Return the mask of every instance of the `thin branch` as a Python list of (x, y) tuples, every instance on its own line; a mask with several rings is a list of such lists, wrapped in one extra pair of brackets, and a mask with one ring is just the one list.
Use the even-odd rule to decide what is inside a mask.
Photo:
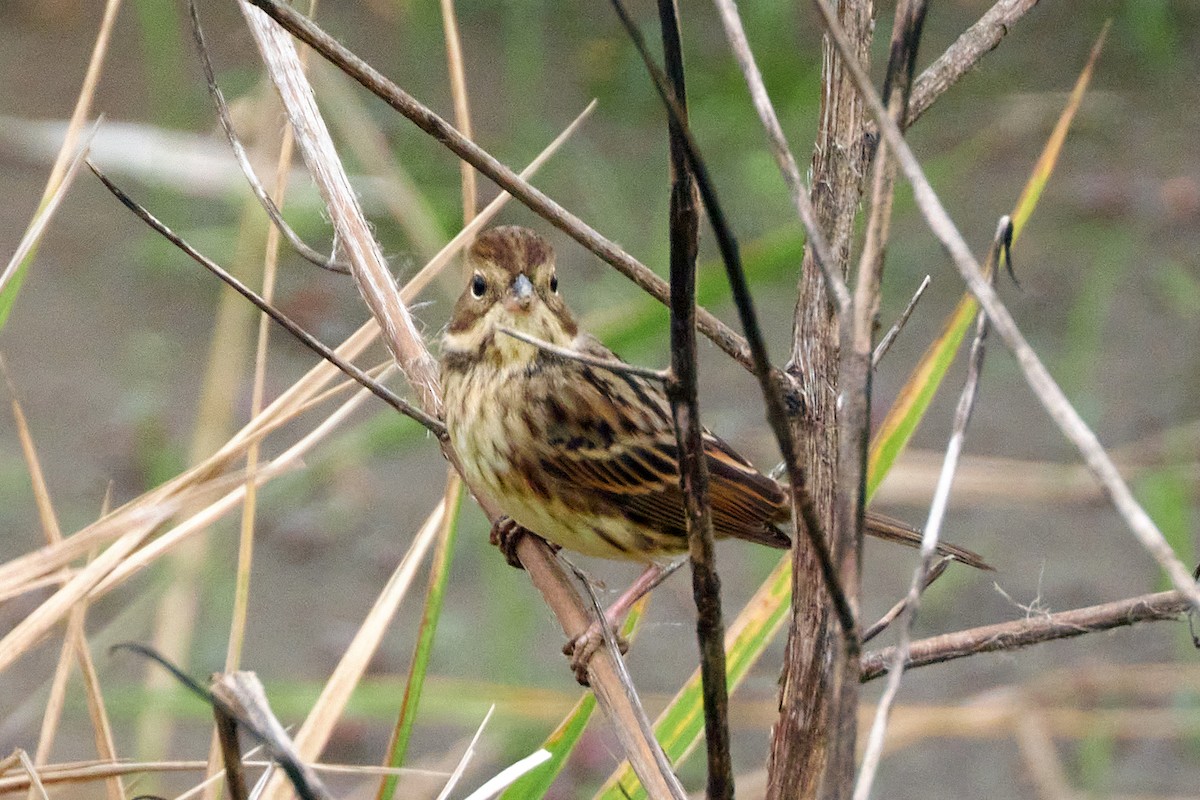
[(638, 30), (618, 0), (612, 0), (612, 4), (641, 56), (670, 115), (674, 117), (707, 214), (714, 231), (730, 282), (731, 290), (751, 350), (752, 370), (759, 382), (767, 409), (767, 416), (787, 468), (794, 503), (799, 510), (804, 528), (820, 564), (821, 572), (843, 630), (856, 647), (858, 638), (854, 611), (840, 583), (815, 505), (807, 491), (804, 468), (800, 464), (775, 370), (770, 363), (741, 263), (737, 245), (718, 202), (709, 176), (688, 128), (671, 96), (663, 75), (653, 61)]
[(863, 98), (871, 110), (913, 189), (915, 199), (931, 230), (947, 250), (971, 292), (979, 301), (1005, 345), (1012, 351), (1031, 389), (1065, 436), (1077, 449), (1108, 495), (1116, 510), (1139, 541), (1169, 577), (1175, 588), (1189, 598), (1196, 609), (1200, 611), (1200, 593), (1190, 573), (1177, 558), (1160, 530), (1138, 502), (1094, 433), (1078, 413), (1024, 337), (1012, 316), (994, 291), (924, 174), (920, 165), (887, 112), (855, 57), (837, 19), (825, 0), (815, 0), (833, 40), (846, 63)]
[[(669, 303), (669, 287), (667, 283), (613, 242), (603, 236), (459, 132), (452, 126), (327, 34), (313, 22), (277, 0), (246, 0), (261, 9), (284, 29), (307, 44), (348, 75), (535, 212), (623, 274), (663, 304)], [(752, 364), (749, 348), (743, 338), (704, 308), (697, 309), (697, 327), (720, 348), (749, 370)]]
[(814, 260), (822, 274), (830, 301), (841, 315), (848, 313), (851, 301), (850, 293), (835, 264), (830, 247), (818, 223), (808, 190), (801, 177), (799, 169), (765, 88), (762, 77), (749, 44), (734, 0), (715, 0), (729, 43), (749, 88), (752, 100), (766, 134), (769, 147), (807, 234), (814, 256)]
[(699, 650), (707, 764), (707, 800), (732, 800), (735, 789), (728, 719), (728, 696), (720, 586), (714, 549), (708, 466), (703, 445), (699, 413), (695, 321), (695, 290), (699, 235), (699, 207), (694, 170), (690, 167), (684, 131), (688, 123), (687, 98), (678, 6), (675, 0), (659, 0), (658, 7), (669, 95), (678, 113), (668, 114), (667, 122), (671, 178), (669, 215), (671, 380), (666, 381), (679, 453), (680, 486), (683, 496)]
[(927, 274), (919, 286), (903, 312), (897, 320), (884, 336), (876, 347), (872, 357), (872, 367), (877, 368), (882, 359), (891, 347), (911, 316), (916, 306), (931, 283), (931, 277)]
[(332, 349), (317, 339), (239, 280), (198, 251), (112, 182), (95, 164), (88, 160), (87, 165), (112, 194), (149, 226), (244, 297), (278, 323), (299, 341), (399, 412), (415, 420), (443, 441), (447, 436), (445, 426), (438, 420), (412, 405), (376, 381), (355, 365), (343, 359)]
[(630, 364), (626, 362), (592, 356), (573, 349), (556, 345), (524, 332), (502, 325), (497, 328), (501, 333), (532, 345), (545, 352), (561, 358), (604, 369), (615, 373), (642, 377), (660, 382), (668, 381), (669, 372)]
[(1037, 4), (1038, 0), (998, 0), (975, 24), (970, 27), (932, 64), (922, 72), (913, 85), (904, 125), (907, 128), (916, 122), (940, 96), (975, 66), (984, 55), (996, 48), (1012, 26)]
[[(877, 706), (865, 749), (853, 800), (867, 800), (881, 759), (888, 720), (899, 689), (923, 590), (927, 585), (954, 478), (965, 442), (965, 437), (975, 403), (983, 364), (988, 323), (985, 313), (977, 312), (976, 331), (968, 358), (968, 371), (956, 411), (953, 427), (922, 539), (919, 563), (914, 572), (906, 600), (893, 662), (889, 670), (887, 685)], [(1012, 221), (1005, 215), (1000, 222), (989, 253), (988, 272), (994, 277), (998, 272), (999, 263), (1012, 239)]]
[(193, 39), (200, 57), (209, 93), (213, 101), (222, 130), (245, 177), (258, 201), (276, 227), (301, 257), (320, 268), (342, 274), (349, 274), (349, 267), (332, 256), (324, 256), (305, 243), (285, 221), (279, 208), (258, 179), (241, 142), (235, 131), (226, 101), (217, 81), (199, 18), (196, 0), (188, 0), (189, 15)]
[[(1175, 620), (1190, 607), (1190, 599), (1178, 592), (1168, 591), (1036, 617), (969, 629), (913, 642), (904, 666), (908, 669), (941, 663), (982, 653), (1014, 650), (1043, 642), (1069, 638), (1149, 621)], [(886, 674), (893, 663), (896, 648), (891, 647), (865, 654), (862, 660), (861, 680), (866, 682)]]
[[(899, 615), (907, 609), (909, 601), (907, 595), (898, 601), (880, 619), (864, 630), (861, 641), (866, 644), (883, 632)], [(948, 565), (957, 560), (950, 556), (942, 556), (933, 566), (926, 577), (922, 588), (922, 592), (944, 574)]]

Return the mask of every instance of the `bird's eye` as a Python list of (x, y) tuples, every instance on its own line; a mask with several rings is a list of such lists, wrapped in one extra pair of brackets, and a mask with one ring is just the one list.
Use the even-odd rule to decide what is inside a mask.
[(473, 297), (477, 299), (482, 298), (487, 288), (487, 283), (485, 279), (482, 275), (477, 273), (473, 276), (471, 284), (471, 290)]
[(557, 293), (558, 289), (558, 279), (556, 274), (552, 274), (549, 284), (552, 292)]

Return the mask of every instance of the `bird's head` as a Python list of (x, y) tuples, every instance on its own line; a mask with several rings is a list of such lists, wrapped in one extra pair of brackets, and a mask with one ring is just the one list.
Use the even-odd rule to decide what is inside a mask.
[(548, 242), (531, 230), (516, 226), (505, 226), (491, 229), (479, 235), (468, 254), (467, 263), (470, 270), (465, 289), (456, 304), (444, 340), (445, 350), (484, 356), (488, 351), (503, 358), (532, 359), (536, 354), (536, 347), (505, 334), (499, 329), (509, 328), (560, 346), (570, 346), (578, 332), (578, 327), (559, 293), (554, 253)]

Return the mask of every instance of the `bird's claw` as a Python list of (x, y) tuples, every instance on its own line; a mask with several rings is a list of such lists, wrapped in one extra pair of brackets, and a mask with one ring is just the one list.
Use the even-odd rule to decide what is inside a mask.
[[(537, 536), (508, 516), (500, 516), (491, 528), (489, 539), (491, 544), (499, 548), (509, 565), (518, 569), (525, 569), (517, 554), (517, 547), (521, 539), (526, 535)], [(548, 546), (556, 553), (560, 550), (560, 546), (547, 542)]]
[[(567, 656), (578, 683), (583, 686), (590, 686), (587, 671), (591, 660), (604, 643), (604, 634), (600, 626), (601, 622), (593, 622), (586, 631), (564, 645), (562, 651)], [(629, 647), (628, 641), (613, 628), (611, 632), (618, 649), (622, 655), (627, 654)]]

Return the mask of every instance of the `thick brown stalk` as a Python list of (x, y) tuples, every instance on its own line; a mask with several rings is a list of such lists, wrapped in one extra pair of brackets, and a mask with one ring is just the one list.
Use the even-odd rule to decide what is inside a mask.
[[(767, 798), (813, 798), (823, 789), (826, 796), (847, 796), (853, 783), (853, 763), (831, 749), (837, 737), (855, 741), (855, 713), (838, 718), (835, 702), (844, 697), (839, 687), (847, 666), (847, 650), (820, 579), (815, 553), (804, 537), (798, 537), (793, 556), (793, 621), (789, 630), (780, 700), (780, 716), (772, 736)], [(853, 598), (857, 593), (857, 548), (853, 547), (855, 521), (834, 513), (839, 471), (836, 404), (839, 384), (839, 330), (824, 284), (810, 252), (806, 252), (795, 316), (792, 355), (786, 371), (803, 390), (803, 401), (794, 422), (795, 439), (801, 443), (801, 462), (807, 464), (807, 489), (815, 501), (824, 531), (835, 531), (833, 549), (842, 588)], [(839, 57), (828, 42), (824, 42), (824, 73), (819, 129), (812, 162), (812, 198), (818, 226), (824, 231), (832, 251), (830, 269), (846, 273), (855, 216), (861, 199), (863, 164), (863, 107)], [(871, 28), (871, 4), (862, 0), (844, 0), (838, 10), (843, 24), (857, 43), (860, 59), (866, 60)], [(835, 532), (849, 529), (850, 537)], [(849, 539), (851, 546), (838, 545)]]

